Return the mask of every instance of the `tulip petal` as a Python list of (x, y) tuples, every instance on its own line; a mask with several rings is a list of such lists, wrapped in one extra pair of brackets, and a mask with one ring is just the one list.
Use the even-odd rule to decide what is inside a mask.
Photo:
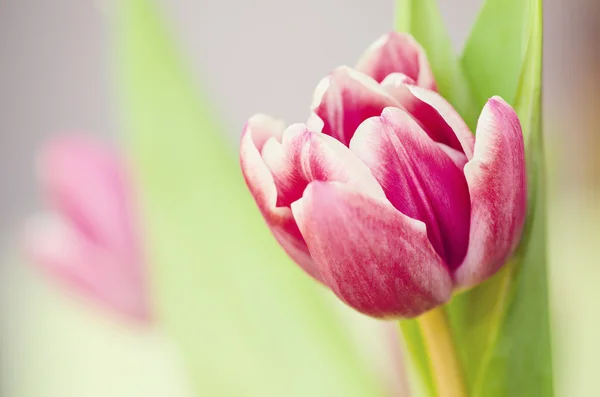
[(388, 199), (397, 210), (410, 217), (424, 222), (427, 226), (427, 232), (433, 246), (451, 270), (463, 261), (469, 239), (470, 202), (467, 184), (462, 172), (436, 143), (432, 141), (409, 114), (398, 108), (386, 108), (380, 117), (371, 118), (360, 126), (350, 144), (351, 150), (368, 165), (375, 177), (383, 188)]
[(133, 211), (127, 198), (129, 194), (125, 169), (118, 159), (116, 154), (96, 142), (80, 137), (68, 137), (54, 141), (44, 149), (39, 159), (38, 168), (40, 178), (48, 196), (59, 212), (66, 215), (66, 219), (81, 233), (93, 243), (110, 250), (134, 263), (139, 260), (136, 256), (137, 244), (133, 235)]
[(269, 116), (263, 115), (255, 115), (248, 122), (242, 136), (240, 150), (240, 159), (243, 176), (251, 193), (274, 236), (290, 257), (313, 278), (321, 281), (321, 277), (312, 260), (305, 242), (294, 220), (290, 209), (286, 207), (276, 207), (277, 191), (273, 177), (259, 151), (270, 138), (279, 139), (283, 133), (284, 125)]
[(417, 100), (412, 102), (413, 106), (407, 109), (420, 123), (433, 140), (445, 144), (453, 149), (462, 151), (470, 161), (473, 156), (473, 151), (475, 139), (471, 131), (462, 118), (451, 105), (440, 95), (433, 91), (416, 86), (407, 87)]
[(334, 182), (312, 182), (304, 193), (303, 198), (292, 204), (292, 210), (295, 218), (326, 284), (346, 303), (363, 313), (377, 317), (414, 317), (447, 301), (451, 295), (452, 283), (449, 273), (428, 240), (424, 223), (408, 217), (394, 209), (387, 200), (365, 195), (346, 185)]
[(363, 163), (345, 146), (335, 139), (325, 134), (312, 132), (304, 124), (296, 124), (287, 128), (283, 135), (281, 144), (275, 139), (268, 140), (262, 151), (262, 156), (274, 179), (277, 190), (277, 207), (289, 207), (295, 201), (301, 198), (306, 186), (313, 181), (334, 181), (343, 182), (362, 190), (367, 194), (384, 197), (384, 193), (367, 166)]
[(38, 265), (51, 276), (66, 284), (83, 295), (113, 310), (142, 321), (148, 321), (151, 317), (151, 306), (145, 286), (145, 280), (140, 279), (140, 274), (126, 271), (129, 267), (130, 263), (124, 263), (123, 259), (103, 247), (96, 245), (88, 239), (64, 220), (55, 215), (48, 214), (33, 218), (26, 224), (24, 240), (25, 245), (24, 250), (34, 264)]
[(436, 90), (435, 80), (425, 52), (411, 35), (395, 32), (391, 32), (381, 37), (372, 44), (358, 62), (356, 68), (357, 70), (374, 78), (377, 82), (381, 82), (389, 75), (393, 73), (401, 73), (406, 75), (416, 82), (417, 85), (433, 90)]
[[(472, 154), (474, 139), (473, 135), (460, 117), (449, 104), (437, 93), (414, 87), (414, 81), (405, 75), (398, 73), (391, 73), (381, 83), (381, 87), (398, 101), (404, 109), (414, 117), (430, 136), (453, 160), (461, 170), (468, 160), (464, 152)], [(459, 134), (462, 138), (458, 138), (453, 128), (457, 128)], [(430, 103), (437, 105), (442, 111), (436, 110)], [(429, 103), (424, 102), (420, 97), (427, 99)], [(450, 122), (445, 121), (443, 117), (448, 117)]]
[(443, 144), (435, 142), (436, 144), (455, 164), (458, 168), (462, 170), (468, 161), (467, 157), (465, 156), (463, 152), (451, 148)]
[(240, 159), (242, 171), (249, 188), (260, 209), (263, 213), (275, 207), (277, 196), (276, 188), (271, 174), (261, 157), (260, 152), (268, 140), (272, 137), (280, 138), (284, 130), (284, 124), (273, 118), (262, 114), (257, 114), (250, 118), (247, 123), (241, 138), (240, 155)]
[[(441, 149), (451, 158), (461, 170), (468, 160), (460, 142), (455, 136), (456, 134), (437, 111), (414, 95), (411, 89), (415, 83), (408, 76), (398, 73), (392, 73), (385, 78), (381, 83), (382, 88), (397, 100), (405, 110), (413, 115), (419, 123), (438, 144)], [(473, 136), (469, 130), (467, 134), (467, 139), (471, 146), (466, 146), (472, 150), (472, 146)], [(465, 126), (460, 119), (452, 124), (461, 128)], [(459, 149), (452, 148), (448, 145), (450, 144)]]
[(497, 96), (487, 101), (478, 122), (474, 157), (465, 166), (464, 171), (469, 187), (472, 210), (469, 248), (464, 261), (456, 272), (456, 281), (461, 288), (468, 288), (484, 280), (492, 275), (503, 265), (519, 243), (526, 215), (526, 179), (523, 136), (519, 120), (515, 112), (505, 101)]
[(402, 73), (392, 73), (385, 78), (380, 84), (383, 90), (392, 96), (404, 108), (408, 110), (414, 108), (418, 101), (410, 91), (408, 87), (415, 84), (414, 80)]
[(316, 89), (311, 107), (313, 111), (323, 122), (322, 132), (335, 138), (344, 144), (348, 145), (357, 127), (365, 120), (370, 117), (379, 115), (386, 106), (401, 106), (398, 102), (387, 93), (370, 77), (347, 67), (339, 67), (320, 82)]

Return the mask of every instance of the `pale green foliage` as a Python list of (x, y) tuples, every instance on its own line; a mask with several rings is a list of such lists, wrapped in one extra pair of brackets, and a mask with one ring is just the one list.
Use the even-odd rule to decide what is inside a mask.
[(223, 141), (223, 128), (215, 119), (213, 110), (206, 101), (201, 100), (164, 29), (156, 11), (147, 0), (123, 0), (118, 3), (115, 23), (117, 59), (116, 67), (128, 145), (131, 151), (142, 211), (143, 227), (159, 319), (182, 353), (197, 396), (277, 396), (333, 396), (358, 397), (382, 395), (377, 382), (323, 296), (321, 287), (290, 262), (271, 236), (246, 188), (233, 152)]

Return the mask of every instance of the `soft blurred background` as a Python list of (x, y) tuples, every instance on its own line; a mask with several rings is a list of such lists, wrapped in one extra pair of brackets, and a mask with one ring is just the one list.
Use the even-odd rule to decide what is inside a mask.
[[(0, 365), (2, 395), (23, 397), (62, 396), (192, 396), (176, 350), (160, 331), (131, 327), (108, 319), (78, 301), (18, 259), (18, 229), (27, 215), (41, 206), (34, 177), (33, 161), (37, 148), (55, 133), (78, 131), (113, 140), (119, 128), (110, 80), (108, 8), (104, 1), (58, 0), (1, 0), (0, 5), (0, 181), (3, 185), (0, 202), (0, 240), (2, 244), (0, 291), (1, 322)], [(545, 5), (545, 53), (544, 100), (548, 158), (551, 170), (550, 233), (552, 313), (558, 395), (583, 395), (598, 367), (600, 320), (597, 315), (600, 245), (600, 157), (595, 153), (600, 147), (600, 27), (600, 3), (595, 0), (546, 0)], [(292, 2), (274, 0), (221, 2), (174, 0), (159, 2), (176, 37), (226, 123), (232, 151), (236, 150), (237, 140), (247, 116), (260, 111), (276, 115), (290, 122), (304, 119), (314, 84), (337, 64), (353, 63), (372, 40), (392, 28), (392, 1), (339, 0), (308, 0)], [(439, 0), (457, 50), (461, 48), (482, 1), (478, 0)]]

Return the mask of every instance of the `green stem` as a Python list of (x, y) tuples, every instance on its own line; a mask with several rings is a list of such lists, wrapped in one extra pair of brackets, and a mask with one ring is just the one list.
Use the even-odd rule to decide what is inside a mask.
[(439, 307), (424, 314), (417, 318), (428, 356), (431, 375), (437, 392), (437, 397), (466, 397), (468, 396), (463, 374), (461, 363), (457, 355), (448, 320), (445, 311), (444, 307)]

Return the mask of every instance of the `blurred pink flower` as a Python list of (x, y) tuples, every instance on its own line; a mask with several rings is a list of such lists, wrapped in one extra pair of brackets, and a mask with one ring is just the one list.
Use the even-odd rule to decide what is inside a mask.
[(143, 322), (150, 321), (151, 310), (139, 244), (136, 221), (131, 201), (130, 185), (125, 167), (115, 152), (99, 143), (86, 138), (71, 136), (52, 141), (43, 150), (39, 158), (38, 171), (44, 191), (54, 212), (34, 217), (27, 225), (25, 235), (25, 250), (34, 263), (81, 294), (117, 312)]
[(283, 124), (265, 115), (257, 115), (248, 120), (241, 142), (241, 167), (248, 186), (274, 236), (291, 257), (308, 273), (327, 286), (345, 302), (361, 312), (377, 317), (413, 317), (448, 301), (454, 291), (471, 287), (491, 276), (504, 264), (519, 242), (525, 217), (526, 189), (523, 139), (519, 121), (513, 109), (499, 97), (491, 98), (482, 111), (477, 128), (477, 140), (453, 107), (434, 91), (435, 84), (423, 50), (410, 37), (391, 33), (375, 43), (361, 59), (357, 69), (339, 67), (319, 83), (312, 106), (313, 113), (306, 124), (295, 124), (285, 129)]

